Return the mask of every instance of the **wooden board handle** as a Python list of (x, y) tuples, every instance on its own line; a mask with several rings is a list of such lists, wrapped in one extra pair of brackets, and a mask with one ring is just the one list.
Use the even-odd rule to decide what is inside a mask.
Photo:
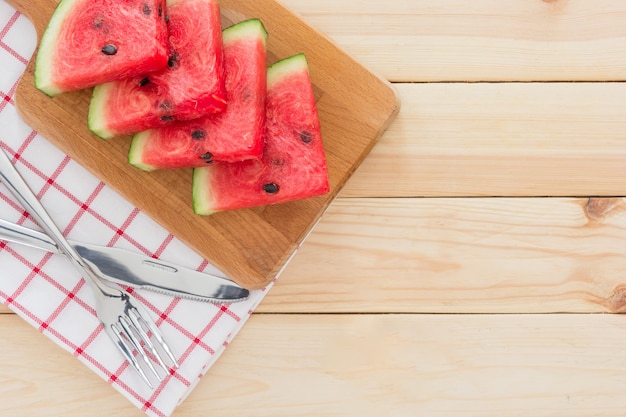
[[(268, 41), (268, 55), (278, 58), (304, 52), (309, 60), (323, 135), (332, 191), (325, 196), (283, 204), (219, 213), (205, 217), (193, 214), (191, 202), (191, 170), (163, 170), (147, 173), (130, 166), (127, 161), (129, 138), (124, 136), (103, 142), (89, 131), (86, 121), (90, 97), (90, 90), (69, 92), (51, 99), (34, 87), (34, 61), (30, 62), (16, 90), (15, 99), (18, 111), (25, 122), (65, 153), (239, 284), (249, 289), (262, 288), (274, 279), (291, 257), (350, 176), (368, 153), (398, 112), (398, 101), (394, 91), (388, 83), (365, 69), (302, 19), (275, 0), (219, 0), (224, 23), (253, 17), (260, 18), (272, 36)], [(60, 0), (10, 0), (13, 5), (32, 21), (40, 38)]]

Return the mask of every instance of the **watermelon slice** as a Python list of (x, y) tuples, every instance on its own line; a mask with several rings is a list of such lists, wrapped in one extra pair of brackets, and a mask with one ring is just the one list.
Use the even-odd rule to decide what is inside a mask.
[(329, 191), (328, 175), (318, 116), (306, 58), (302, 53), (277, 62), (268, 69), (267, 78), (265, 145), (262, 159), (244, 161), (235, 163), (217, 162), (209, 166), (194, 169), (193, 180), (193, 207), (197, 214), (208, 215), (218, 211), (280, 203), (322, 195)]
[(184, 120), (196, 118), (212, 113), (223, 111), (226, 107), (223, 62), (223, 53), (220, 9), (217, 0), (167, 0), (167, 8), (169, 36), (171, 51), (167, 66), (159, 71), (97, 86), (93, 92), (89, 113), (89, 127), (94, 133), (103, 138), (110, 138), (117, 135), (130, 134), (165, 125), (174, 120)]
[(253, 158), (260, 159), (263, 149), (263, 129), (265, 117), (265, 103), (267, 70), (266, 47), (267, 33), (260, 19), (251, 19), (236, 24), (223, 31), (224, 56), (228, 107), (224, 112), (199, 119), (171, 124), (162, 128), (148, 130), (137, 134), (133, 138), (129, 152), (129, 163), (145, 171), (183, 167), (200, 167), (217, 160), (233, 162)]
[(126, 78), (163, 68), (168, 62), (168, 53), (167, 30), (165, 19), (165, 5), (163, 0), (120, 1), (108, 0), (61, 0), (54, 12), (42, 37), (37, 54), (35, 66), (35, 86), (49, 96), (54, 96), (67, 91), (79, 90), (114, 80)]

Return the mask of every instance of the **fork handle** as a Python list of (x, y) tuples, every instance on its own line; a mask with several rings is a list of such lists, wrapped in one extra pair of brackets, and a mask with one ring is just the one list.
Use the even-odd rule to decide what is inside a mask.
[(12, 163), (5, 150), (0, 153), (0, 177), (11, 193), (54, 241), (62, 252), (65, 253), (70, 260), (78, 270), (82, 272), (83, 277), (88, 280), (106, 295), (114, 295), (113, 290), (101, 283), (89, 266), (69, 243), (54, 222), (39, 200)]

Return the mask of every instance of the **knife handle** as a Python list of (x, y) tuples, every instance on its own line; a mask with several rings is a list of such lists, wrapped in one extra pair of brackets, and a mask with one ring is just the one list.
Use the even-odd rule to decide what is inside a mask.
[(0, 240), (5, 240), (21, 244), (54, 253), (62, 254), (59, 248), (47, 235), (25, 227), (0, 219)]

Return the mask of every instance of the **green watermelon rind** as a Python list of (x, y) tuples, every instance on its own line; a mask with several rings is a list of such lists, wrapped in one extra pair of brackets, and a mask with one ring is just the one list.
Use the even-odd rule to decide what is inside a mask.
[[(219, 211), (214, 209), (216, 201), (210, 187), (211, 177), (211, 173), (214, 167), (208, 166), (194, 169), (192, 179), (192, 202), (194, 213), (203, 216), (207, 216), (215, 213)], [(295, 73), (299, 73), (303, 71), (309, 72), (308, 62), (304, 53), (300, 53), (280, 60), (268, 67), (267, 78), (267, 89), (280, 82)]]
[(298, 53), (275, 63), (268, 68), (267, 83), (267, 88), (269, 89), (274, 85), (292, 74), (300, 72), (304, 70), (308, 72), (309, 69), (307, 59), (304, 53)]
[(133, 166), (143, 171), (150, 172), (156, 170), (156, 167), (142, 162), (143, 160), (144, 150), (145, 144), (149, 137), (150, 136), (149, 131), (145, 131), (134, 134), (132, 139), (128, 153), (128, 163)]
[(267, 42), (268, 33), (262, 22), (259, 18), (250, 18), (252, 19), (245, 20), (232, 25), (226, 28), (222, 32), (222, 40), (224, 44), (228, 44), (246, 37), (258, 37), (261, 33), (264, 44)]
[[(259, 18), (252, 18), (232, 25), (224, 29), (222, 33), (222, 42), (226, 45), (248, 37), (255, 38), (261, 38), (266, 46), (268, 33), (262, 22)], [(144, 148), (149, 136), (149, 131), (134, 133), (130, 146), (128, 154), (128, 163), (141, 170), (148, 172), (156, 170), (154, 166), (143, 162)], [(98, 136), (110, 134), (111, 133), (101, 130)], [(94, 121), (93, 119), (94, 129), (97, 122), (97, 118), (94, 113)], [(91, 119), (91, 111), (90, 114), (90, 126), (92, 122)]]
[(88, 126), (89, 130), (98, 136), (103, 139), (109, 139), (115, 136), (115, 133), (105, 128), (104, 117), (105, 112), (104, 109), (107, 95), (107, 90), (113, 87), (114, 83), (112, 82), (96, 85), (93, 90), (88, 113)]
[(49, 96), (54, 97), (64, 91), (53, 83), (51, 70), (54, 58), (55, 46), (64, 22), (69, 13), (73, 10), (74, 6), (81, 0), (62, 0), (55, 9), (50, 19), (40, 42), (35, 62), (34, 79), (35, 87)]
[(213, 208), (215, 205), (213, 195), (210, 191), (211, 169), (212, 167), (193, 168), (192, 185), (192, 202), (194, 213), (198, 215), (207, 216), (217, 212)]

